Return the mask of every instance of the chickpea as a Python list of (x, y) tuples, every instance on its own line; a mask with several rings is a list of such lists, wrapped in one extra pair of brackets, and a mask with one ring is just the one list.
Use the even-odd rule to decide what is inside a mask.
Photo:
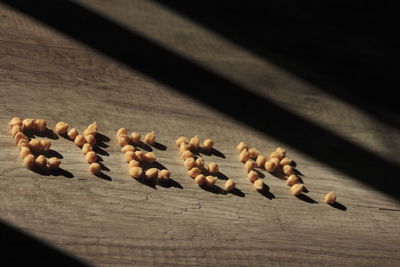
[(283, 173), (288, 176), (293, 174), (295, 173), (294, 168), (290, 165), (287, 165), (283, 166)]
[(131, 140), (133, 144), (138, 144), (140, 143), (141, 135), (140, 133), (136, 132), (132, 132), (131, 135)]
[(139, 167), (140, 166), (140, 162), (136, 160), (132, 159), (133, 160), (129, 161), (128, 167), (130, 168), (133, 167)]
[(190, 149), (189, 145), (185, 143), (181, 143), (180, 147), (179, 148), (180, 152), (182, 153), (186, 151), (189, 151)]
[(143, 169), (140, 167), (131, 167), (129, 170), (129, 175), (134, 178), (137, 179), (139, 179), (143, 174)]
[(144, 156), (144, 152), (142, 151), (137, 150), (133, 153), (135, 153), (135, 156), (136, 160), (140, 161), (144, 161), (145, 157)]
[(334, 192), (331, 192), (327, 193), (327, 194), (324, 199), (325, 203), (330, 204), (332, 204), (336, 202), (336, 194), (335, 196)]
[(144, 138), (144, 140), (147, 144), (152, 145), (156, 144), (155, 143), (155, 139), (156, 137), (154, 131), (147, 133)]
[(255, 168), (256, 167), (256, 163), (253, 161), (249, 159), (249, 160), (245, 162), (244, 166), (247, 171), (248, 172), (249, 172)]
[(122, 134), (120, 135), (119, 135), (117, 140), (118, 144), (122, 147), (127, 145), (129, 144), (130, 140), (129, 136), (125, 135), (126, 134)]
[(50, 169), (55, 169), (59, 168), (60, 163), (61, 165), (61, 160), (56, 157), (53, 157), (48, 159), (48, 164)]
[(72, 140), (74, 140), (78, 135), (79, 134), (77, 129), (76, 128), (72, 128), (68, 131), (67, 136)]
[(275, 158), (279, 159), (280, 160), (282, 159), (284, 155), (278, 152), (274, 152), (276, 151), (272, 152), (271, 153), (269, 157), (270, 159)]
[(86, 142), (84, 136), (79, 134), (79, 135), (76, 136), (74, 140), (75, 145), (80, 146), (78, 147), (82, 147)]
[(15, 118), (12, 118), (8, 124), (10, 128), (11, 128), (16, 125), (21, 126), (22, 126), (22, 119), (18, 117), (13, 117)]
[(45, 132), (47, 128), (47, 124), (45, 120), (41, 119), (36, 119), (34, 122), (34, 130), (38, 131), (39, 132), (43, 133)]
[(219, 172), (219, 168), (218, 165), (214, 162), (212, 162), (208, 164), (208, 172), (212, 174), (215, 174)]
[(251, 149), (248, 149), (249, 156), (251, 159), (255, 159), (257, 158), (259, 154), (258, 150), (254, 148), (249, 148)]
[(201, 185), (205, 183), (206, 181), (206, 179), (204, 175), (202, 174), (200, 174), (196, 176), (194, 180), (195, 183), (199, 185)]
[(259, 176), (257, 172), (253, 170), (252, 170), (248, 173), (247, 177), (249, 181), (253, 183), (258, 179), (259, 179)]
[(130, 151), (134, 151), (136, 150), (134, 146), (130, 145), (126, 145), (121, 148), (121, 152), (126, 153), (124, 152)]
[(189, 144), (190, 149), (195, 149), (195, 150), (199, 148), (200, 141), (198, 137), (199, 136), (194, 136), (194, 137), (190, 139)]
[(248, 150), (248, 145), (246, 144), (242, 141), (236, 146), (238, 147), (236, 147), (239, 153), (243, 151), (244, 149)]
[(258, 180), (254, 181), (253, 186), (256, 191), (261, 191), (263, 190), (265, 185), (261, 179), (256, 179)]
[(86, 137), (90, 135), (95, 136), (96, 136), (96, 131), (93, 129), (88, 128), (83, 131), (83, 136)]
[(194, 158), (187, 158), (184, 162), (184, 166), (189, 170), (196, 166)]
[(88, 171), (93, 174), (96, 175), (100, 174), (102, 169), (101, 165), (99, 163), (95, 162), (93, 163), (91, 163), (88, 168)]
[(205, 181), (207, 185), (211, 186), (215, 185), (215, 184), (217, 180), (218, 179), (214, 176), (208, 175), (210, 176), (206, 176), (206, 181)]
[(64, 122), (58, 122), (55, 126), (55, 132), (60, 135), (66, 134), (67, 130), (68, 130), (69, 124)]
[(214, 141), (208, 138), (204, 140), (203, 144), (203, 148), (206, 150), (210, 150), (212, 149), (214, 145)]
[(32, 154), (28, 154), (30, 155), (25, 156), (23, 160), (23, 166), (28, 169), (30, 169), (34, 168), (35, 164), (35, 159), (36, 159), (34, 155)]
[(277, 168), (279, 161), (279, 159), (275, 158), (271, 158), (270, 160), (265, 163), (265, 170), (269, 172), (273, 172)]
[(195, 167), (193, 168), (188, 171), (188, 175), (193, 178), (194, 178), (200, 174), (201, 174), (201, 170), (199, 168)]
[(30, 149), (28, 148), (30, 147), (22, 147), (20, 151), (20, 155), (21, 159), (23, 159), (27, 156), (31, 154), (32, 154)]
[(124, 160), (127, 162), (129, 162), (136, 159), (137, 158), (134, 151), (128, 151), (124, 153)]
[(43, 155), (39, 155), (35, 160), (35, 165), (41, 169), (46, 169), (47, 165), (47, 160), (45, 156)]
[(29, 148), (30, 148), (32, 152), (37, 153), (41, 153), (43, 152), (43, 148), (40, 141), (37, 139), (32, 139), (29, 143)]
[(195, 161), (195, 165), (199, 168), (201, 169), (204, 168), (205, 162), (203, 158), (202, 157), (198, 157)]
[(97, 133), (98, 126), (97, 123), (98, 122), (94, 122), (88, 126), (87, 129), (92, 131), (96, 133)]
[(49, 151), (52, 144), (51, 143), (49, 140), (40, 140), (40, 143), (42, 147), (44, 152), (45, 152)]
[(188, 144), (189, 142), (188, 138), (184, 136), (181, 136), (177, 138), (176, 143), (177, 147), (180, 147), (182, 143)]
[(267, 160), (265, 156), (261, 155), (259, 155), (256, 160), (256, 163), (259, 168), (264, 168), (265, 164)]
[(22, 128), (24, 131), (28, 130), (26, 131), (34, 130), (34, 120), (35, 119), (29, 118), (22, 120)]
[(158, 170), (157, 168), (151, 168), (147, 170), (146, 170), (145, 174), (147, 179), (152, 180), (157, 178), (158, 176), (159, 171)]
[(171, 174), (169, 170), (165, 169), (161, 170), (160, 170), (158, 174), (158, 178), (162, 180), (167, 180), (169, 179)]
[(303, 191), (304, 189), (304, 185), (302, 184), (293, 184), (295, 185), (291, 186), (290, 190), (293, 195), (296, 196), (300, 195)]
[(86, 135), (84, 135), (84, 136), (86, 143), (88, 143), (93, 146), (95, 145), (96, 141), (96, 139), (94, 135), (90, 134)]
[(281, 163), (279, 163), (281, 167), (282, 165), (282, 167), (286, 165), (290, 165), (292, 164), (292, 160), (287, 157), (283, 157), (280, 162)]
[(286, 150), (280, 147), (277, 147), (275, 151), (278, 153), (282, 154), (284, 157), (286, 153)]
[(91, 145), (87, 143), (85, 143), (82, 147), (82, 152), (85, 156), (88, 152), (93, 151), (93, 149), (92, 145)]
[(225, 182), (224, 186), (224, 190), (227, 191), (231, 191), (235, 188), (235, 184), (236, 185), (234, 181), (230, 179), (229, 179)]
[(249, 160), (250, 159), (248, 150), (247, 149), (243, 149), (241, 153), (239, 155), (239, 160), (244, 163), (245, 162)]
[(144, 153), (143, 157), (144, 161), (145, 161), (149, 163), (154, 163), (156, 160), (156, 154), (155, 156), (154, 152), (146, 152), (148, 153)]
[(97, 161), (97, 154), (93, 151), (89, 151), (85, 156), (86, 159), (88, 163), (93, 163)]
[(294, 176), (293, 174), (289, 176), (286, 182), (287, 185), (289, 186), (293, 186), (293, 185), (298, 183), (300, 182), (299, 178), (295, 175)]
[(16, 135), (16, 134), (22, 132), (21, 126), (17, 125), (15, 125), (11, 128), (10, 133), (11, 131), (11, 135), (14, 139)]
[(17, 145), (20, 140), (24, 140), (29, 141), (28, 137), (22, 132), (18, 132), (15, 136), (14, 138), (16, 143), (17, 143)]
[(188, 158), (194, 158), (194, 157), (193, 153), (189, 151), (186, 151), (182, 153), (182, 159), (185, 160)]
[(26, 147), (29, 148), (29, 142), (25, 139), (20, 139), (18, 142), (18, 148)]
[(127, 135), (127, 129), (125, 128), (121, 128), (119, 129), (118, 129), (116, 133), (117, 137), (117, 138), (121, 135)]

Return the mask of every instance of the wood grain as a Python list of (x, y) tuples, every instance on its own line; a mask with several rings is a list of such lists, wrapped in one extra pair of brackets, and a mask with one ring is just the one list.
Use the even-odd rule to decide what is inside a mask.
[[(5, 6), (0, 4), (0, 126), (0, 219), (4, 222), (91, 265), (187, 266), (194, 265), (274, 266), (301, 265), (399, 266), (400, 202), (367, 185), (269, 137), (170, 88), (136, 70), (123, 65)], [(206, 67), (212, 65), (215, 72), (246, 86), (263, 97), (269, 97), (301, 116), (325, 126), (331, 131), (372, 151), (388, 157), (396, 157), (393, 161), (398, 163), (400, 138), (397, 131), (372, 119), (356, 109), (333, 98), (282, 70), (251, 55), (178, 17), (174, 20), (160, 8), (143, 1), (113, 1), (113, 7), (104, 6), (103, 10), (112, 18), (120, 13), (128, 27), (141, 28), (141, 34), (148, 35), (181, 53), (189, 55)], [(62, 137), (52, 141), (54, 150), (62, 155), (62, 165), (73, 177), (41, 175), (22, 168), (17, 149), (7, 130), (7, 121), (14, 116), (46, 119), (52, 128), (58, 120), (66, 121), (80, 130), (97, 120), (100, 133), (110, 138), (103, 149), (108, 155), (101, 155), (111, 181), (90, 175), (83, 156), (78, 148)], [(266, 154), (279, 145), (288, 148), (288, 155), (295, 160), (309, 191), (306, 195), (310, 198), (301, 200), (291, 196), (285, 182), (265, 172), (265, 180), (275, 198), (270, 199), (254, 191), (246, 178), (245, 170), (237, 159), (236, 144), (242, 140)], [(160, 163), (171, 171), (175, 186), (151, 188), (130, 178), (115, 139), (115, 131), (121, 127), (145, 133), (154, 129), (159, 142), (167, 147), (166, 151), (154, 149)], [(206, 162), (215, 161), (226, 176), (235, 180), (244, 197), (232, 194), (217, 194), (198, 188), (187, 175), (173, 141), (180, 135), (207, 137), (216, 141), (216, 147), (225, 157), (205, 156)], [(333, 189), (345, 211), (323, 204), (323, 196)], [(155, 14), (162, 14), (159, 27), (170, 21), (170, 30), (152, 26), (144, 19)], [(99, 1), (85, 1), (86, 5), (94, 9), (102, 7)], [(199, 42), (186, 47), (177, 45), (197, 38)], [(184, 36), (174, 34), (183, 24), (186, 28)], [(291, 107), (295, 87), (302, 89), (296, 92), (297, 102)], [(223, 179), (216, 184), (223, 187)]]

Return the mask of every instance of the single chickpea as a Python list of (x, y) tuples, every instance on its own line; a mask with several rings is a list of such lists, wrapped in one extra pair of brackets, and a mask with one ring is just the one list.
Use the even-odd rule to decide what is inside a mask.
[(84, 137), (87, 144), (88, 143), (93, 146), (95, 145), (96, 141), (96, 139), (94, 135), (90, 134), (85, 136)]
[(84, 136), (79, 134), (79, 135), (76, 136), (74, 140), (75, 145), (79, 146), (77, 147), (82, 147), (86, 142)]
[(244, 149), (248, 150), (248, 148), (249, 148), (247, 144), (246, 144), (242, 141), (236, 146), (238, 147), (236, 147), (239, 153), (243, 151)]
[(304, 189), (304, 185), (302, 184), (293, 184), (295, 185), (291, 186), (290, 190), (293, 195), (296, 196), (300, 195), (303, 191)]
[(128, 162), (133, 161), (131, 160), (136, 160), (137, 157), (136, 156), (134, 151), (128, 151), (124, 153), (124, 157), (123, 155), (125, 161)]
[(85, 143), (82, 147), (82, 152), (85, 156), (88, 152), (93, 151), (93, 149), (92, 145), (91, 145), (87, 143)]
[(169, 170), (165, 169), (161, 170), (160, 170), (158, 174), (158, 179), (164, 180), (164, 181), (169, 179), (171, 174)]
[(24, 140), (29, 141), (28, 137), (22, 132), (18, 132), (15, 136), (14, 138), (16, 143), (17, 143), (17, 145), (20, 140)]
[(208, 186), (212, 186), (215, 185), (215, 184), (217, 180), (218, 179), (214, 176), (208, 175), (210, 176), (206, 176), (206, 181), (205, 181)]
[(290, 165), (292, 164), (292, 160), (287, 157), (283, 157), (280, 162), (281, 163), (279, 163), (281, 167), (282, 165), (282, 167), (286, 165)]
[(97, 154), (93, 151), (89, 151), (85, 156), (86, 159), (88, 163), (93, 163), (97, 161)]
[(140, 166), (140, 162), (136, 160), (132, 159), (134, 160), (129, 161), (128, 167), (130, 168), (133, 167), (139, 167)]
[(194, 149), (195, 150), (199, 148), (200, 142), (200, 141), (198, 136), (194, 136), (194, 137), (190, 139), (189, 144), (190, 149)]
[(35, 164), (38, 168), (42, 169), (46, 169), (47, 165), (47, 160), (45, 156), (44, 155), (40, 155), (36, 158), (35, 163)]
[(47, 124), (45, 120), (41, 119), (36, 119), (34, 122), (34, 130), (38, 131), (39, 132), (43, 133), (45, 132), (47, 128)]
[(22, 121), (22, 129), (25, 131), (29, 131), (34, 130), (34, 122), (35, 120), (31, 118), (27, 118)]
[(95, 136), (96, 136), (96, 132), (95, 130), (90, 128), (86, 128), (83, 132), (83, 136), (86, 137), (90, 135)]
[(219, 168), (217, 164), (218, 163), (212, 162), (211, 161), (208, 165), (208, 172), (212, 174), (215, 174), (219, 172)]
[(31, 154), (32, 154), (30, 149), (28, 148), (30, 147), (22, 147), (20, 151), (20, 155), (21, 159), (23, 159), (27, 156)]
[(204, 140), (203, 145), (202, 147), (206, 150), (210, 150), (212, 149), (214, 145), (214, 141), (208, 138)]
[(51, 157), (53, 158), (49, 158), (48, 161), (48, 165), (50, 169), (55, 169), (59, 168), (60, 163), (61, 165), (61, 160), (56, 157)]
[(261, 179), (256, 179), (258, 180), (254, 181), (253, 186), (256, 191), (261, 191), (263, 190), (265, 185)]
[(157, 178), (158, 176), (159, 170), (156, 168), (151, 168), (147, 170), (146, 169), (145, 175), (147, 179), (152, 180)]
[(336, 202), (336, 194), (335, 196), (334, 192), (331, 192), (327, 193), (327, 194), (324, 199), (325, 203), (330, 204), (332, 204)]
[(259, 176), (257, 172), (253, 170), (252, 170), (248, 173), (247, 177), (249, 181), (253, 183), (258, 179), (259, 179)]
[(247, 171), (248, 172), (249, 172), (255, 168), (256, 167), (256, 163), (250, 159), (249, 160), (245, 162), (244, 166)]
[(143, 174), (143, 169), (140, 167), (131, 167), (129, 170), (129, 175), (134, 178), (137, 179), (139, 179)]
[(144, 153), (143, 157), (145, 162), (152, 163), (154, 163), (156, 160), (156, 154), (155, 156), (154, 152), (146, 152), (148, 153)]
[(205, 183), (206, 181), (206, 179), (204, 175), (202, 174), (200, 174), (196, 176), (194, 180), (195, 183), (199, 185), (201, 185)]
[(278, 152), (274, 151), (273, 153), (272, 151), (269, 157), (270, 159), (275, 158), (279, 159), (280, 161), (284, 156), (284, 155)]
[(249, 156), (251, 159), (255, 159), (257, 158), (259, 154), (258, 150), (254, 148), (249, 148), (251, 149), (248, 149)]
[(122, 147), (128, 145), (130, 141), (130, 140), (129, 136), (125, 135), (126, 134), (122, 134), (120, 135), (119, 135), (117, 140), (119, 145)]
[(278, 153), (282, 154), (284, 157), (286, 153), (286, 150), (280, 147), (277, 147), (275, 151)]
[(298, 184), (300, 181), (298, 177), (295, 175), (293, 174), (289, 176), (286, 182), (287, 185), (289, 186), (293, 186), (294, 184)]
[(189, 142), (188, 138), (184, 136), (181, 136), (177, 138), (176, 143), (177, 147), (180, 147), (182, 143), (188, 144)]
[(283, 166), (283, 173), (288, 176), (289, 176), (295, 173), (294, 168), (290, 165), (287, 165)]
[(69, 124), (65, 122), (58, 122), (55, 126), (55, 130), (54, 130), (57, 134), (61, 135), (66, 134), (67, 130), (68, 130)]
[(201, 169), (204, 168), (205, 162), (203, 158), (202, 157), (198, 157), (195, 161), (195, 165), (199, 168)]
[(147, 144), (152, 145), (156, 144), (155, 143), (155, 139), (156, 137), (154, 131), (147, 133), (144, 138), (144, 140)]
[(51, 143), (49, 140), (40, 140), (40, 143), (42, 147), (44, 152), (45, 152), (49, 151), (52, 144)]
[(271, 158), (270, 160), (265, 163), (265, 170), (269, 172), (273, 172), (277, 168), (279, 161), (279, 159), (275, 158)]
[(20, 139), (18, 142), (18, 148), (26, 147), (29, 148), (29, 142), (25, 139)]
[(194, 178), (198, 175), (201, 174), (201, 170), (199, 168), (195, 167), (193, 168), (188, 171), (188, 175), (193, 178)]
[(190, 151), (184, 151), (182, 154), (182, 159), (185, 160), (188, 158), (194, 158), (194, 156), (192, 152)]
[(250, 159), (248, 150), (247, 149), (243, 149), (241, 153), (239, 155), (239, 160), (243, 163), (249, 160)]
[(74, 140), (78, 135), (79, 134), (77, 129), (76, 128), (72, 128), (68, 131), (67, 136), (72, 140)]
[(131, 140), (133, 144), (139, 144), (141, 139), (141, 134), (137, 132), (132, 132), (131, 135)]
[(184, 166), (189, 170), (196, 166), (194, 158), (187, 158), (184, 162)]
[(37, 139), (32, 139), (29, 143), (29, 148), (30, 148), (32, 152), (37, 153), (41, 153), (43, 152), (43, 148), (40, 141)]
[(134, 146), (130, 145), (126, 145), (121, 148), (121, 152), (126, 153), (124, 152), (130, 151), (134, 151), (136, 150)]
[(101, 165), (99, 163), (95, 162), (93, 163), (91, 163), (88, 168), (88, 171), (93, 174), (96, 175), (100, 174), (102, 169)]
[(28, 154), (30, 155), (25, 156), (23, 160), (23, 166), (28, 169), (30, 169), (34, 168), (35, 164), (35, 160), (36, 160), (35, 156), (32, 154)]
[(180, 147), (179, 148), (180, 152), (182, 153), (186, 151), (189, 151), (190, 149), (189, 145), (185, 143), (181, 143)]
[(15, 118), (12, 118), (8, 124), (10, 128), (11, 128), (16, 125), (21, 126), (22, 126), (22, 119), (18, 117), (13, 117)]
[(116, 134), (117, 138), (121, 135), (127, 135), (127, 129), (125, 128), (121, 128), (117, 130)]
[(229, 179), (225, 182), (224, 186), (224, 190), (227, 191), (231, 191), (235, 188), (235, 184), (236, 185), (234, 181), (230, 179)]
[(10, 133), (11, 131), (11, 135), (14, 139), (16, 135), (16, 134), (22, 132), (21, 126), (17, 125), (15, 125), (11, 128)]
[(87, 128), (88, 129), (95, 132), (96, 134), (97, 132), (98, 127), (97, 122), (94, 122), (90, 124)]
[(137, 160), (140, 162), (145, 160), (144, 156), (144, 152), (142, 151), (137, 150), (134, 152), (135, 154), (136, 161)]
[(259, 168), (264, 168), (265, 164), (267, 160), (265, 156), (261, 155), (259, 155), (256, 160), (256, 163)]

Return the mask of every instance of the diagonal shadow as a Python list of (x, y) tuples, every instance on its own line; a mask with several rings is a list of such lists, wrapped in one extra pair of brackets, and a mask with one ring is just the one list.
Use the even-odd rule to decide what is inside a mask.
[(224, 0), (216, 1), (154, 0), (159, 4), (172, 9), (244, 47), (286, 69), (331, 94), (363, 110), (377, 119), (400, 129), (400, 125), (396, 86), (400, 83), (398, 72), (398, 55), (399, 39), (394, 37), (398, 32), (398, 12), (389, 1), (379, 2), (352, 2), (340, 0), (316, 1), (238, 1)]
[[(66, 34), (131, 67), (136, 69), (193, 98), (204, 103), (221, 112), (297, 149), (321, 162), (394, 197), (399, 198), (399, 182), (392, 174), (399, 173), (400, 169), (398, 165), (392, 163), (375, 154), (370, 152), (355, 144), (351, 143), (313, 123), (285, 110), (267, 99), (261, 98), (254, 94), (178, 55), (133, 32), (128, 30), (105, 18), (87, 9), (69, 1), (44, 0), (39, 2), (16, 0), (0, 0), (11, 6)], [(263, 114), (266, 116), (252, 116), (255, 114)]]
[(88, 265), (56, 249), (49, 246), (35, 238), (33, 238), (9, 225), (8, 225), (0, 221), (0, 241), (1, 239), (0, 247), (2, 254), (2, 263), (6, 265), (11, 263), (14, 266), (88, 266)]

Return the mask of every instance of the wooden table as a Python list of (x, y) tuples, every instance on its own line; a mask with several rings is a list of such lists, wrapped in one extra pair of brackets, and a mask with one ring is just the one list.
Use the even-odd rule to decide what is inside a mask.
[[(263, 112), (261, 108), (245, 102), (233, 111), (253, 117), (248, 121), (264, 124), (266, 118), (273, 118), (275, 124), (258, 126), (237, 118), (223, 109), (236, 95), (218, 96), (217, 85), (198, 81), (207, 96), (191, 97), (202, 93), (178, 90), (186, 86), (178, 82), (176, 89), (167, 77), (154, 75), (143, 64), (143, 69), (137, 68), (52, 28), (5, 4), (0, 3), (0, 186), (0, 219), (1, 247), (6, 257), (18, 262), (86, 264), (90, 265), (185, 266), (193, 265), (212, 266), (276, 266), (299, 265), (400, 266), (400, 240), (398, 188), (377, 188), (346, 171), (343, 162), (354, 147), (388, 161), (394, 169), (399, 167), (399, 130), (370, 117), (361, 110), (328, 94), (304, 80), (180, 15), (153, 2), (141, 1), (79, 1), (85, 8), (111, 20), (179, 58), (178, 62), (192, 62), (203, 74), (198, 77), (219, 77), (228, 83), (247, 90), (252, 95), (291, 115)], [(92, 176), (87, 170), (88, 166), (79, 148), (62, 136), (52, 142), (53, 154), (61, 157), (64, 171), (55, 175), (43, 175), (24, 169), (18, 156), (18, 150), (8, 132), (7, 123), (14, 116), (45, 119), (51, 128), (59, 121), (65, 121), (81, 131), (95, 120), (103, 137), (98, 151), (106, 170), (103, 177)], [(234, 147), (242, 140), (266, 155), (280, 145), (287, 149), (289, 157), (294, 159), (309, 192), (300, 198), (293, 197), (282, 179), (260, 170), (271, 193), (263, 194), (254, 191)], [(171, 171), (173, 182), (166, 186), (149, 186), (130, 178), (115, 139), (115, 131), (121, 127), (144, 133), (154, 130), (158, 141), (165, 149), (154, 148), (158, 163)], [(217, 162), (223, 175), (236, 181), (238, 190), (235, 194), (198, 187), (187, 175), (174, 140), (181, 135), (214, 139), (217, 153), (203, 156), (206, 162)], [(318, 145), (314, 150), (326, 155), (332, 144), (326, 144), (322, 135), (319, 143), (302, 128), (291, 127), (288, 117), (301, 119), (324, 130), (327, 136), (334, 136), (344, 144), (355, 144), (347, 151), (340, 148), (328, 152), (336, 155), (330, 162), (300, 148), (293, 140)], [(148, 65), (169, 72), (178, 66), (150, 57)], [(331, 207), (322, 201), (328, 191), (336, 191), (339, 204)], [(362, 156), (348, 163), (359, 169), (380, 167), (364, 165)], [(393, 173), (393, 177), (375, 177), (378, 179), (397, 179), (398, 173)], [(223, 188), (224, 180), (222, 175), (216, 184)], [(136, 54), (144, 47), (131, 47)], [(260, 130), (270, 128), (273, 134)]]

